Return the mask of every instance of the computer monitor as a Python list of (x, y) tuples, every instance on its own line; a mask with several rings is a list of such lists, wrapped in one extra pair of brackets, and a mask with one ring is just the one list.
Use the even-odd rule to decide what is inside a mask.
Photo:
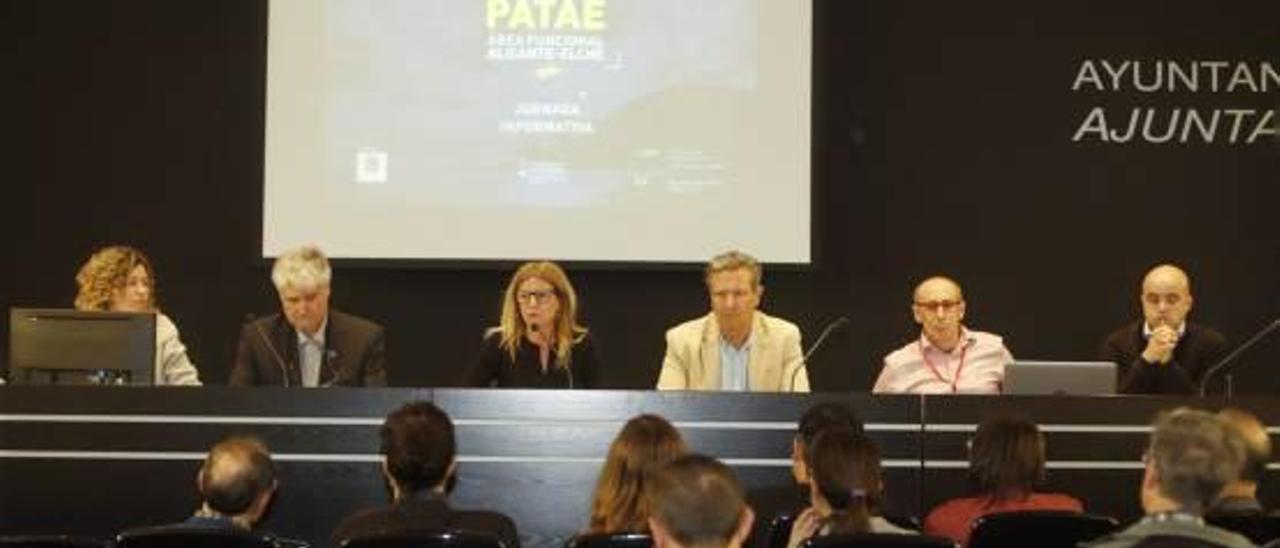
[(1086, 396), (1114, 394), (1116, 390), (1117, 368), (1116, 364), (1107, 362), (1056, 361), (1016, 361), (1006, 366), (1002, 393), (1018, 395), (1030, 395), (1053, 394)]
[(113, 384), (154, 385), (154, 366), (156, 347), (155, 313), (104, 312), (61, 309), (10, 308), (10, 323), (9, 377), (12, 384)]

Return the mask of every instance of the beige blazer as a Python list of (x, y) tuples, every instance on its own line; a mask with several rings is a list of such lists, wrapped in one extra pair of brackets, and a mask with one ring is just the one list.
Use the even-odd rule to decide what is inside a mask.
[[(748, 382), (752, 391), (793, 392), (808, 392), (810, 388), (802, 357), (800, 332), (797, 326), (787, 321), (756, 311), (751, 335), (748, 368)], [(658, 390), (719, 390), (721, 381), (720, 358), (720, 332), (713, 313), (681, 324), (666, 332), (666, 351), (657, 385)]]

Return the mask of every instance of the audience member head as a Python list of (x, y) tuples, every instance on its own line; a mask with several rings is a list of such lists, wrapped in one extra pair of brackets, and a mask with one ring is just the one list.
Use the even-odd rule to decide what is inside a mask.
[(746, 503), (743, 488), (731, 470), (725, 465), (710, 457), (690, 453), (677, 459), (663, 468), (658, 474), (649, 491), (651, 513), (649, 524), (656, 548), (738, 548), (749, 533), (754, 515)]
[(248, 529), (264, 515), (277, 488), (276, 471), (267, 447), (257, 439), (245, 437), (233, 437), (217, 443), (209, 452), (197, 476), (197, 488), (205, 503), (200, 512), (228, 518), (239, 527)]
[(271, 277), (277, 291), (285, 317), (295, 330), (310, 336), (316, 335), (328, 316), (332, 271), (327, 258), (319, 248), (312, 246), (304, 246), (284, 252), (274, 262)]
[(1256, 416), (1246, 410), (1238, 408), (1225, 408), (1218, 412), (1218, 416), (1228, 428), (1228, 433), (1239, 438), (1245, 450), (1245, 461), (1238, 479), (1230, 484), (1224, 490), (1223, 495), (1255, 498), (1259, 483), (1265, 475), (1267, 467), (1271, 459), (1271, 441), (1266, 428)]
[(501, 345), (514, 362), (520, 342), (535, 333), (546, 341), (556, 352), (558, 368), (567, 366), (573, 345), (587, 330), (578, 323), (578, 305), (576, 293), (564, 270), (555, 263), (547, 261), (537, 261), (524, 263), (514, 273), (505, 290), (500, 321)]
[(823, 402), (815, 405), (806, 411), (799, 420), (797, 432), (792, 442), (792, 474), (797, 483), (803, 485), (809, 483), (808, 468), (806, 464), (806, 450), (820, 432), (832, 427), (842, 427), (855, 429), (860, 434), (863, 430), (862, 420), (852, 408), (846, 404), (831, 402)]
[(1155, 267), (1148, 272), (1143, 279), (1140, 298), (1144, 317), (1148, 326), (1153, 329), (1162, 326), (1178, 329), (1182, 326), (1193, 304), (1189, 278), (1183, 270), (1171, 264), (1164, 264)]
[(1214, 414), (1180, 407), (1157, 418), (1150, 443), (1144, 458), (1146, 465), (1141, 494), (1143, 507), (1147, 514), (1174, 511), (1179, 511), (1202, 515), (1226, 485), (1238, 477), (1245, 462), (1244, 444), (1239, 437), (1230, 433), (1225, 423)]
[(80, 310), (146, 312), (154, 310), (154, 270), (149, 260), (140, 250), (126, 246), (109, 246), (95, 252), (81, 267), (76, 276), (78, 292), (73, 305)]
[(829, 428), (818, 434), (807, 453), (810, 478), (810, 495), (813, 506), (825, 519), (831, 533), (857, 533), (870, 531), (869, 519), (877, 510), (882, 490), (880, 459), (875, 445), (858, 429), (843, 426)]
[(380, 430), (383, 471), (392, 490), (392, 497), (398, 501), (427, 490), (435, 490), (443, 494), (456, 465), (454, 427), (449, 415), (430, 402), (413, 402), (400, 407), (387, 416)]
[(977, 494), (999, 500), (1018, 500), (1026, 498), (1043, 483), (1045, 472), (1045, 447), (1044, 440), (1035, 423), (1025, 417), (1006, 415), (1000, 415), (985, 420), (979, 425), (971, 444), (969, 472), (972, 487)]
[(951, 351), (959, 343), (966, 306), (960, 285), (952, 279), (940, 276), (934, 276), (923, 281), (914, 289), (912, 310), (915, 321), (921, 326), (923, 335), (931, 344), (945, 351)]
[(671, 424), (660, 416), (645, 414), (633, 418), (626, 423), (612, 443), (600, 474), (593, 500), (590, 518), (590, 531), (595, 532), (647, 532), (650, 512), (645, 492), (661, 468), (687, 452), (687, 447), (680, 434)]
[(721, 332), (732, 337), (749, 335), (755, 313), (759, 306), (764, 289), (762, 282), (762, 267), (755, 258), (745, 253), (736, 250), (720, 254), (711, 259), (705, 270), (705, 281), (707, 285), (712, 309)]

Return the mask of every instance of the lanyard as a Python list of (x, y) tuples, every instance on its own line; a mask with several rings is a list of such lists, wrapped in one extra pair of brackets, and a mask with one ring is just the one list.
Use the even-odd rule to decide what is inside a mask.
[(922, 360), (925, 365), (939, 381), (950, 386), (952, 394), (957, 393), (957, 384), (960, 379), (965, 362), (968, 345), (963, 343), (966, 341), (961, 340), (960, 344), (962, 344), (960, 358), (953, 380), (949, 382), (945, 379), (934, 365), (929, 360), (925, 351), (923, 340), (919, 340), (918, 344)]

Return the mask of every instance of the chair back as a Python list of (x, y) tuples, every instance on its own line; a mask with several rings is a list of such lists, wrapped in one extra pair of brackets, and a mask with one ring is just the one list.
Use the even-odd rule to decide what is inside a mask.
[(633, 533), (590, 533), (577, 535), (569, 539), (565, 544), (565, 548), (652, 548), (653, 540), (649, 535)]
[(443, 530), (430, 530), (362, 535), (342, 540), (339, 548), (506, 548), (502, 541), (493, 535), (467, 531)]
[(1205, 518), (1209, 524), (1238, 533), (1247, 537), (1256, 544), (1264, 544), (1280, 538), (1280, 516), (1256, 515), (1258, 516), (1209, 516)]
[(839, 534), (816, 536), (809, 539), (800, 545), (803, 548), (957, 548), (957, 543), (951, 539), (942, 537), (923, 535), (884, 533), (861, 533), (857, 534)]
[(974, 521), (969, 543), (970, 548), (1018, 548), (1030, 545), (1046, 548), (1075, 548), (1079, 543), (1090, 541), (1115, 531), (1120, 526), (1114, 518), (1063, 511), (1015, 511), (984, 515)]
[(767, 548), (786, 548), (790, 539), (790, 535), (795, 516), (791, 514), (780, 514), (771, 519), (766, 528), (764, 541)]
[(1223, 545), (1192, 537), (1169, 535), (1154, 535), (1144, 538), (1132, 546), (1132, 548), (1230, 548)]
[(0, 537), (0, 548), (110, 548), (110, 542), (92, 538), (63, 535), (9, 535)]
[(124, 531), (117, 535), (116, 548), (276, 548), (276, 544), (272, 536), (264, 533), (227, 528), (206, 527), (179, 524), (161, 526), (137, 528)]

